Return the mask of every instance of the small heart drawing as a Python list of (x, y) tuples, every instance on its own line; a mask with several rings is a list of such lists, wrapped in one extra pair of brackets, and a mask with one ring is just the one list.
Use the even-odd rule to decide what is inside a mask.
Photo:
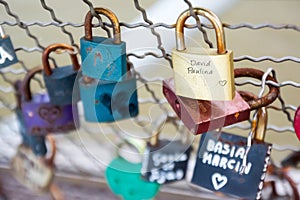
[(220, 80), (219, 83), (221, 86), (225, 86), (227, 83), (227, 81), (225, 80)]
[(215, 189), (216, 190), (218, 190), (225, 186), (228, 180), (227, 177), (218, 173), (214, 173), (212, 176), (212, 182)]
[(50, 124), (52, 124), (60, 117), (62, 112), (61, 113), (61, 108), (57, 106), (41, 106), (38, 111), (39, 116)]

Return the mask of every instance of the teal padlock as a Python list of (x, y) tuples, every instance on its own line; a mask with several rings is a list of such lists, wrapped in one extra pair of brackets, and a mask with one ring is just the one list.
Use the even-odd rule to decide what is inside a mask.
[(0, 24), (0, 69), (6, 67), (7, 67), (18, 62), (18, 60), (12, 43), (11, 38), (7, 35), (5, 35), (3, 30)]
[(119, 155), (108, 165), (105, 173), (106, 179), (109, 187), (112, 191), (115, 194), (122, 197), (122, 199), (127, 200), (149, 200), (154, 198), (157, 194), (159, 192), (160, 186), (159, 184), (152, 182), (148, 182), (142, 178), (141, 173), (142, 163), (134, 163), (127, 160)]
[[(79, 100), (78, 89), (78, 85), (76, 79), (80, 66), (78, 62), (76, 54), (76, 50), (70, 45), (62, 43), (55, 43), (57, 44), (52, 44), (45, 48), (43, 52), (42, 60), (43, 66), (43, 75), (45, 83), (49, 96), (51, 104), (60, 105), (76, 104)], [(51, 69), (49, 61), (49, 54), (58, 50), (64, 50), (68, 51), (73, 65), (69, 65), (52, 69)]]
[(108, 81), (92, 79), (84, 76), (79, 79), (79, 89), (84, 111), (84, 116), (86, 121), (91, 122), (112, 122), (120, 120), (126, 119), (137, 116), (139, 112), (138, 102), (138, 98), (136, 80), (136, 75), (132, 64), (128, 61), (128, 73), (124, 76), (122, 80), (118, 81)]
[(82, 72), (84, 76), (90, 77), (95, 79), (102, 80), (118, 81), (126, 72), (126, 66), (127, 68), (126, 59), (126, 43), (121, 40), (119, 20), (113, 12), (107, 9), (103, 8), (94, 8), (95, 12), (99, 15), (104, 15), (109, 19), (112, 24), (113, 28), (113, 38), (102, 37), (94, 36), (92, 34), (92, 20), (93, 16), (90, 11), (86, 14), (85, 23), (85, 36), (80, 39), (81, 48), (82, 68)]

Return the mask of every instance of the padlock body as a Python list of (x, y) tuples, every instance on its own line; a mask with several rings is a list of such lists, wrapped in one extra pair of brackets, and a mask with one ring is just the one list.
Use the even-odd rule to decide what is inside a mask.
[(248, 120), (250, 116), (250, 106), (244, 101), (240, 95), (236, 92), (235, 98), (231, 101), (205, 101), (188, 98), (179, 96), (175, 94), (174, 85), (174, 79), (170, 78), (163, 81), (163, 93), (167, 100), (170, 105), (177, 115), (191, 132), (197, 135), (203, 133), (219, 128), (243, 121)]
[(37, 136), (29, 134), (26, 129), (25, 123), (22, 111), (19, 109), (17, 109), (16, 112), (17, 117), (19, 126), (20, 133), (22, 137), (22, 143), (26, 146), (30, 147), (34, 154), (38, 156), (43, 156), (47, 153), (47, 149), (45, 141), (45, 137), (42, 135), (37, 135)]
[(106, 170), (105, 174), (108, 185), (114, 194), (121, 196), (125, 200), (133, 200), (150, 199), (154, 198), (159, 191), (160, 185), (156, 183), (153, 183), (143, 180), (140, 173), (142, 167), (142, 163), (132, 163), (120, 157), (117, 157), (109, 164)]
[(11, 167), (13, 174), (18, 181), (25, 186), (32, 190), (32, 191), (40, 193), (41, 192), (46, 192), (49, 188), (49, 186), (52, 181), (54, 174), (53, 168), (49, 166), (46, 165), (41, 158), (36, 156), (32, 153), (31, 149), (23, 145), (21, 145), (18, 149), (16, 154), (12, 160)]
[(264, 178), (265, 178), (270, 157), (272, 146), (271, 144), (260, 142), (254, 140), (248, 154), (245, 170), (243, 174), (239, 173), (241, 169), (247, 146), (247, 138), (222, 132), (223, 133), (209, 132), (202, 135), (201, 138), (197, 154), (196, 161), (192, 178), (192, 183), (205, 188), (244, 199), (260, 199), (263, 186)]
[(13, 45), (11, 40), (9, 36), (6, 36), (3, 38), (0, 37), (0, 69), (14, 64), (18, 62), (18, 61)]
[(234, 99), (235, 93), (234, 77), (233, 54), (231, 50), (227, 50), (226, 54), (217, 54), (217, 49), (192, 48), (188, 48), (183, 51), (179, 51), (175, 49), (172, 52), (172, 58), (174, 73), (175, 87), (175, 91), (177, 95), (194, 99), (203, 100), (230, 100)]
[(47, 94), (34, 94), (32, 100), (33, 101), (26, 102), (22, 102), (22, 108), (26, 129), (29, 134), (36, 135), (42, 135), (60, 133), (66, 133), (70, 131), (75, 130), (79, 122), (78, 116), (77, 105), (73, 105), (71, 104), (62, 106), (56, 105), (51, 104), (49, 98)]
[(76, 70), (74, 72), (72, 64), (68, 66), (66, 66), (52, 69), (52, 74), (49, 76), (44, 73), (43, 74), (44, 79), (48, 94), (49, 94), (50, 102), (55, 105), (62, 105), (73, 104), (77, 103), (79, 99), (78, 92), (78, 85), (76, 81), (77, 74), (78, 74)]
[(138, 98), (137, 93), (136, 80), (135, 76), (131, 76), (126, 78), (121, 81), (110, 81), (98, 80), (94, 79), (91, 83), (85, 83), (84, 79), (82, 78), (79, 79), (79, 84), (80, 94), (82, 101), (84, 110), (84, 114), (86, 121), (93, 122), (111, 122), (128, 118), (137, 116), (138, 112)]
[(155, 182), (161, 184), (169, 183), (185, 179), (188, 162), (190, 155), (191, 149), (190, 144), (185, 144), (180, 141), (176, 141), (160, 140), (158, 145), (154, 146), (148, 145), (144, 154), (144, 157), (142, 170), (142, 174), (145, 179), (150, 182)]
[(91, 41), (87, 40), (84, 37), (80, 39), (81, 49), (82, 67), (81, 65), (83, 75), (96, 79), (100, 80), (104, 80), (117, 81), (121, 79), (123, 75), (127, 72), (126, 55), (126, 43), (122, 42), (119, 44), (114, 44), (112, 38), (98, 37), (94, 36)]

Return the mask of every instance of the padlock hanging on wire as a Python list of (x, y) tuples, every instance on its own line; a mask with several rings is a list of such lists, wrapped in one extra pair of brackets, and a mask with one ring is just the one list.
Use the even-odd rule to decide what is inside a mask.
[[(261, 107), (258, 112), (258, 119), (252, 123), (252, 130), (254, 133), (252, 144), (248, 153), (246, 155), (246, 149), (247, 139), (248, 138), (223, 132), (209, 132), (202, 135), (197, 154), (196, 162), (191, 181), (194, 184), (216, 192), (221, 192), (238, 198), (247, 199), (261, 199), (262, 191), (272, 148), (272, 145), (264, 142), (266, 133), (267, 119), (267, 112), (265, 107)], [(245, 168), (243, 173), (239, 173), (243, 167), (243, 161), (247, 155)]]
[(113, 38), (101, 37), (92, 35), (92, 22), (93, 16), (90, 10), (86, 15), (85, 20), (85, 36), (80, 39), (81, 50), (82, 66), (82, 71), (83, 75), (89, 77), (100, 80), (105, 80), (116, 81), (120, 80), (127, 71), (126, 48), (126, 42), (121, 41), (121, 37), (119, 21), (117, 17), (113, 12), (108, 9), (102, 8), (94, 8), (96, 14), (105, 16), (109, 19), (112, 24), (113, 28)]
[(5, 35), (4, 31), (1, 25), (0, 26), (0, 69), (14, 64), (18, 62), (18, 59), (13, 46), (11, 39), (9, 35)]
[[(155, 182), (160, 184), (164, 184), (179, 181), (185, 178), (191, 151), (192, 151), (192, 142), (189, 138), (189, 134), (187, 128), (183, 125), (179, 125), (180, 120), (176, 117), (167, 116), (167, 119), (160, 124), (152, 134), (150, 140), (147, 144), (143, 159), (142, 175), (147, 181), (151, 182)], [(161, 139), (161, 134), (168, 132), (165, 127), (166, 123), (173, 123), (175, 127), (176, 125), (177, 131), (172, 135), (173, 139)], [(180, 134), (180, 140), (173, 138), (177, 137), (177, 134)]]
[(184, 36), (184, 28), (185, 22), (192, 14), (189, 8), (178, 17), (176, 24), (176, 49), (173, 49), (172, 54), (172, 59), (174, 74), (174, 86), (176, 95), (201, 100), (232, 100), (236, 94), (235, 91), (233, 67), (233, 51), (226, 49), (225, 40), (225, 36), (223, 26), (220, 20), (212, 11), (202, 8), (193, 8), (193, 12), (197, 15), (200, 15), (207, 18), (212, 24), (216, 33), (217, 49), (198, 47), (186, 47)]
[[(48, 94), (49, 94), (50, 102), (55, 105), (61, 105), (76, 104), (79, 100), (79, 91), (77, 79), (76, 80), (80, 67), (76, 55), (76, 50), (70, 45), (62, 43), (57, 43), (48, 46), (44, 49), (42, 57), (43, 69), (43, 75)], [(73, 65), (69, 65), (55, 68), (51, 69), (49, 61), (49, 54), (58, 50), (66, 50), (69, 54)]]
[[(200, 134), (236, 123), (243, 121), (248, 120), (250, 116), (250, 111), (269, 105), (276, 100), (279, 94), (279, 88), (268, 84), (269, 92), (265, 96), (253, 100), (245, 101), (237, 91), (234, 100), (230, 101), (205, 101), (187, 98), (180, 96), (176, 96), (174, 88), (174, 81), (172, 78), (163, 81), (163, 93), (172, 108), (178, 116), (193, 134)], [(235, 78), (243, 77), (254, 78), (260, 80), (264, 77), (264, 72), (253, 68), (238, 68), (234, 70)], [(277, 83), (277, 80), (268, 74), (266, 80)]]

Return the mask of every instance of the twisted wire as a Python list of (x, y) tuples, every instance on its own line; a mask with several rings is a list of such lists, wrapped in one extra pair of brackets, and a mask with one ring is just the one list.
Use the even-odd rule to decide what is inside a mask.
[[(45, 3), (45, 0), (40, 0), (41, 3), (43, 8), (48, 11), (49, 11), (50, 14), (53, 20), (58, 23), (62, 23), (62, 21), (57, 18), (55, 14), (54, 10)], [(62, 32), (69, 36), (70, 41), (72, 46), (75, 46), (78, 50), (79, 48), (79, 47), (74, 41), (74, 39), (72, 33), (66, 30), (67, 29), (63, 26), (61, 26), (61, 30), (64, 31)]]

